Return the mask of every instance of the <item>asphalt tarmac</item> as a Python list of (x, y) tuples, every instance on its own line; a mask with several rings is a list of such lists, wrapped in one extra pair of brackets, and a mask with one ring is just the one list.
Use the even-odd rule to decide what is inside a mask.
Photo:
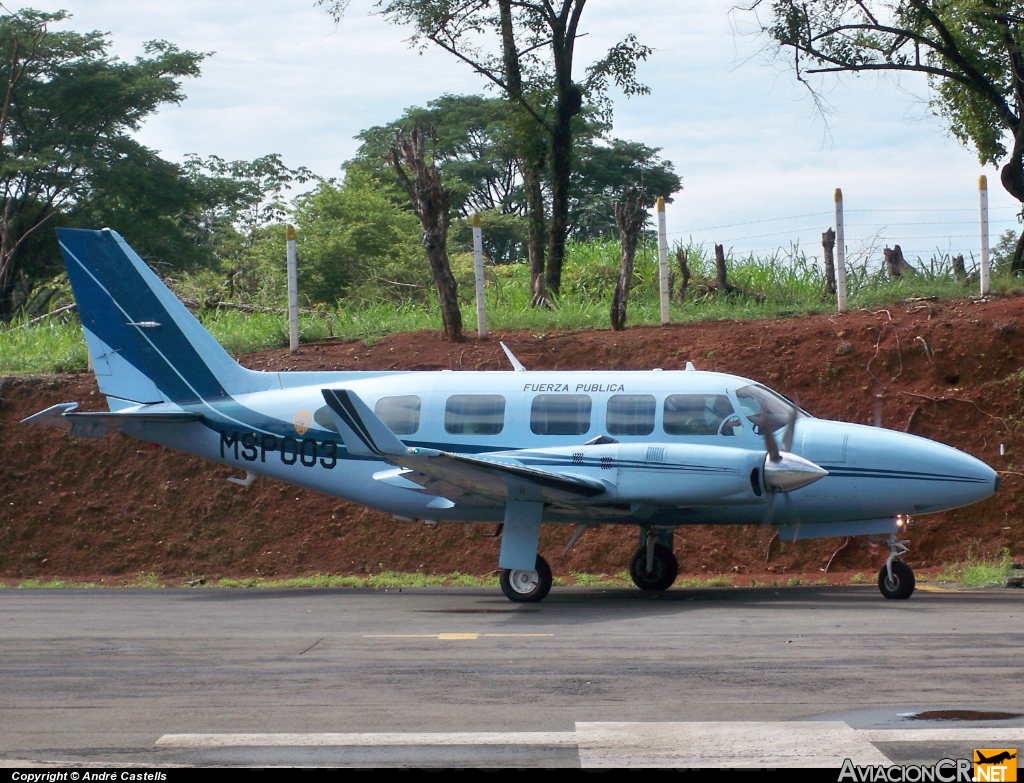
[[(496, 588), (346, 589), (158, 589), (0, 590), (0, 763), (159, 765), (191, 764), (488, 766), (838, 766), (846, 756), (865, 763), (926, 762), (971, 755), (972, 749), (1024, 746), (1024, 591), (919, 591), (908, 601), (885, 601), (874, 587), (840, 587), (677, 589), (651, 596), (632, 589), (556, 588), (541, 605), (511, 605)], [(969, 709), (1018, 713), (1018, 718), (917, 721), (908, 712)]]

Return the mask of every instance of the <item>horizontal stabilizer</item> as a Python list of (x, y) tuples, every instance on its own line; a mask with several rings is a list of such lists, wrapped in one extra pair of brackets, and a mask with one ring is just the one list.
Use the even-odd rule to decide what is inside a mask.
[(119, 412), (75, 412), (79, 404), (74, 402), (55, 405), (25, 419), (21, 423), (70, 428), (73, 436), (79, 437), (102, 438), (110, 431), (120, 429), (125, 423), (140, 422), (156, 424), (185, 423), (196, 421), (202, 418), (201, 414), (187, 411), (149, 411), (139, 410)]
[(405, 454), (408, 449), (357, 395), (345, 389), (323, 389), (322, 393), (332, 413), (337, 428), (350, 454), (361, 456), (374, 456), (386, 459), (390, 456)]

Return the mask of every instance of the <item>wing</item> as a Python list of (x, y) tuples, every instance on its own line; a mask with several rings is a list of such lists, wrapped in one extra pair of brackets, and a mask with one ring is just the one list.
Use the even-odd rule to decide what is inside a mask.
[(52, 406), (23, 420), (24, 423), (70, 428), (73, 436), (80, 437), (101, 438), (112, 430), (117, 430), (127, 422), (168, 423), (184, 423), (196, 421), (202, 418), (201, 414), (185, 411), (162, 411), (156, 412), (135, 410), (120, 412), (75, 412), (79, 403), (65, 403)]
[(323, 389), (322, 393), (332, 413), (337, 429), (350, 453), (376, 457), (399, 468), (376, 473), (374, 478), (390, 485), (420, 490), (447, 500), (452, 505), (438, 507), (450, 507), (460, 500), (478, 506), (478, 498), (490, 504), (504, 504), (509, 497), (573, 505), (603, 495), (608, 489), (604, 482), (584, 476), (542, 470), (522, 465), (512, 457), (466, 455), (439, 450), (405, 446), (354, 392), (343, 389)]

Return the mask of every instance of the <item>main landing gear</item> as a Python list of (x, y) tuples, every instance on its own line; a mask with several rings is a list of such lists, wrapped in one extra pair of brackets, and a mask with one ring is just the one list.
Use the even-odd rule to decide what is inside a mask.
[(878, 585), (882, 595), (887, 599), (908, 599), (915, 590), (915, 580), (912, 570), (900, 558), (909, 550), (905, 543), (897, 539), (895, 533), (889, 535), (888, 542), (890, 553), (885, 564), (879, 574)]
[(672, 551), (673, 530), (653, 531), (645, 526), (641, 531), (641, 545), (632, 556), (629, 566), (630, 577), (636, 586), (645, 591), (663, 591), (668, 589), (674, 582), (678, 574), (678, 563)]
[(552, 573), (547, 561), (537, 554), (535, 570), (502, 569), (499, 580), (501, 588), (506, 597), (514, 602), (523, 603), (539, 602), (546, 597), (552, 586)]

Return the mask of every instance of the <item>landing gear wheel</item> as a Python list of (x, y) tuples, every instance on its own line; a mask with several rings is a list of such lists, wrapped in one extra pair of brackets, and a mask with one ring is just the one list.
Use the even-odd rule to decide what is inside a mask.
[(538, 602), (544, 599), (550, 591), (553, 579), (551, 570), (544, 558), (537, 555), (535, 570), (531, 571), (511, 569), (502, 569), (499, 580), (502, 591), (509, 600), (519, 603), (529, 603)]
[(645, 545), (638, 548), (630, 560), (629, 571), (632, 580), (636, 586), (645, 591), (660, 591), (667, 590), (674, 582), (678, 574), (678, 562), (671, 550), (661, 544), (655, 544), (654, 549), (653, 566), (651, 571), (647, 573), (647, 549)]
[(891, 562), (892, 575), (890, 579), (887, 566), (883, 566), (879, 574), (878, 585), (882, 595), (887, 599), (908, 599), (915, 590), (915, 579), (911, 568), (901, 561), (895, 560)]

